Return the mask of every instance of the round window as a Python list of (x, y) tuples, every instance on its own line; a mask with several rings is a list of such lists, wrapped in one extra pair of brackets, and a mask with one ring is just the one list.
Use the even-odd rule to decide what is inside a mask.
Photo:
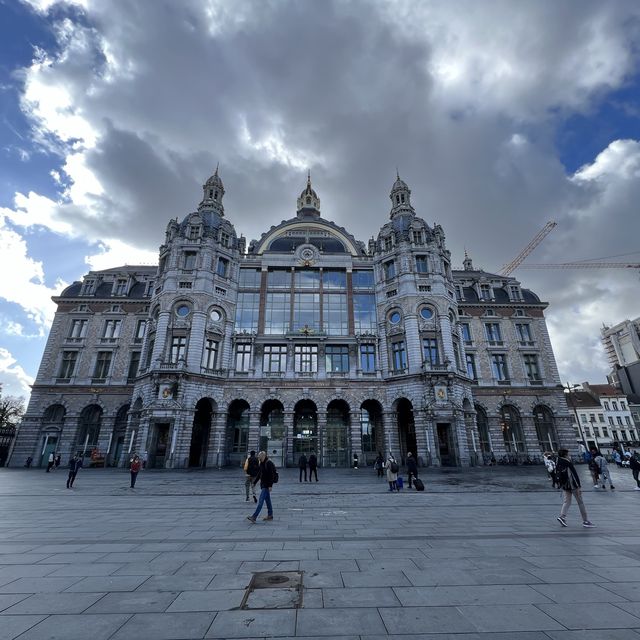
[(397, 324), (399, 323), (401, 319), (401, 314), (397, 311), (395, 311), (390, 314), (389, 319), (392, 324)]
[(185, 317), (189, 315), (190, 311), (190, 307), (184, 304), (182, 304), (177, 307), (176, 311), (176, 315), (180, 317)]
[(428, 307), (424, 307), (420, 310), (420, 314), (422, 318), (428, 320), (432, 318), (433, 316), (433, 311)]
[(210, 319), (214, 322), (218, 322), (222, 319), (222, 315), (220, 311), (216, 309), (213, 309), (210, 313)]

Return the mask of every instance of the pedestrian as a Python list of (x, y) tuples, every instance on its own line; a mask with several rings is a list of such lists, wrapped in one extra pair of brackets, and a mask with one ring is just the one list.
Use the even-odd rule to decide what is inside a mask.
[(613, 459), (615, 463), (619, 466), (622, 466), (622, 458), (617, 444), (615, 444), (612, 453)]
[(315, 481), (318, 482), (318, 475), (317, 471), (318, 463), (316, 455), (313, 449), (308, 459), (309, 473), (308, 481), (311, 483), (312, 475), (315, 475)]
[(640, 490), (640, 481), (639, 477), (640, 471), (640, 460), (637, 452), (632, 453), (628, 452), (629, 463), (632, 473), (632, 474), (637, 486), (636, 486), (635, 490)]
[(32, 456), (28, 456), (25, 462), (25, 465), (23, 465), (27, 468), (30, 468), (33, 460)]
[(148, 453), (147, 450), (144, 450), (142, 456), (142, 468), (143, 470), (146, 469), (148, 457)]
[(591, 450), (591, 459), (588, 464), (589, 471), (592, 479), (594, 488), (598, 488), (599, 484), (599, 466), (596, 460), (598, 453), (597, 449), (594, 446)]
[(413, 456), (411, 452), (407, 452), (407, 461), (406, 461), (408, 481), (408, 487), (411, 488), (412, 486), (412, 477), (414, 480), (418, 478), (418, 469), (416, 460)]
[(299, 472), (299, 482), (302, 482), (303, 472), (304, 474), (304, 481), (307, 482), (307, 467), (308, 463), (306, 455), (302, 453), (299, 458), (298, 462)]
[(47, 467), (46, 472), (50, 472), (55, 463), (55, 457), (53, 453), (53, 452), (49, 454)]
[(59, 454), (57, 454), (55, 458), (54, 469), (55, 470), (57, 470), (59, 467), (61, 463), (61, 455)]
[(384, 477), (384, 459), (381, 452), (379, 452), (374, 462), (374, 469), (376, 470), (378, 479)]
[(398, 477), (399, 467), (395, 458), (392, 453), (390, 453), (386, 462), (386, 468), (387, 480), (389, 484), (389, 491), (398, 491), (398, 485), (397, 481)]
[(597, 450), (594, 460), (597, 466), (599, 473), (601, 477), (601, 487), (606, 490), (606, 483), (608, 480), (610, 487), (611, 491), (615, 489), (611, 479), (610, 472), (608, 468), (608, 464), (604, 456)]
[(543, 457), (544, 463), (549, 476), (552, 482), (552, 488), (556, 488), (557, 484), (556, 475), (556, 464), (552, 456), (552, 452), (544, 452)]
[(130, 488), (134, 490), (137, 478), (137, 477), (142, 465), (140, 458), (136, 453), (130, 461), (130, 475), (131, 479)]
[(560, 513), (557, 519), (563, 527), (567, 527), (566, 516), (573, 496), (578, 505), (583, 521), (583, 527), (587, 528), (591, 528), (595, 526), (590, 522), (582, 499), (580, 478), (572, 462), (570, 461), (567, 449), (559, 449), (556, 469), (560, 486), (563, 491), (563, 501)]
[(259, 472), (259, 462), (256, 456), (256, 452), (252, 450), (246, 460), (243, 467), (246, 475), (245, 483), (246, 501), (250, 501), (250, 490), (253, 497), (254, 502), (257, 503), (255, 484), (256, 478)]
[(269, 458), (265, 451), (260, 451), (258, 455), (259, 465), (259, 471), (254, 483), (260, 480), (261, 491), (255, 512), (246, 518), (251, 522), (255, 523), (257, 518), (260, 513), (264, 503), (266, 502), (267, 508), (267, 515), (262, 519), (268, 521), (273, 520), (273, 511), (271, 497), (272, 485), (278, 481), (278, 474), (274, 464)]
[(68, 477), (66, 485), (67, 489), (72, 489), (76, 477), (78, 472), (82, 466), (82, 460), (76, 453), (70, 460), (68, 466)]

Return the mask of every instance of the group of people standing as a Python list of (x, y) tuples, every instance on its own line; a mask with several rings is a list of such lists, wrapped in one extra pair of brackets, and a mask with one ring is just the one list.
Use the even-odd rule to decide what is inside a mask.
[[(385, 460), (381, 452), (378, 452), (378, 455), (374, 462), (374, 469), (376, 470), (378, 479), (384, 477), (385, 473), (389, 484), (389, 492), (398, 491), (402, 488), (399, 482), (399, 475), (400, 467), (397, 460), (391, 452)], [(418, 478), (418, 467), (416, 459), (409, 451), (406, 458), (407, 476), (407, 484), (410, 489)]]
[(311, 482), (312, 476), (315, 476), (315, 481), (318, 482), (318, 477), (317, 470), (318, 464), (317, 457), (314, 451), (311, 451), (308, 460), (304, 453), (302, 453), (298, 460), (299, 474), (299, 482), (302, 482), (303, 476), (304, 474), (304, 481), (307, 482), (307, 467), (308, 469), (308, 481)]

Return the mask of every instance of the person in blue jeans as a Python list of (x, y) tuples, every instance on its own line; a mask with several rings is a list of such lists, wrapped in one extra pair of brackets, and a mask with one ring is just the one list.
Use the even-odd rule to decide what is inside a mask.
[(277, 471), (274, 464), (268, 457), (266, 451), (262, 451), (258, 453), (259, 466), (259, 470), (254, 483), (255, 484), (260, 480), (261, 491), (256, 508), (255, 512), (246, 518), (251, 522), (255, 523), (265, 502), (267, 506), (267, 515), (262, 519), (268, 521), (273, 520), (273, 511), (270, 494), (274, 483), (277, 482)]

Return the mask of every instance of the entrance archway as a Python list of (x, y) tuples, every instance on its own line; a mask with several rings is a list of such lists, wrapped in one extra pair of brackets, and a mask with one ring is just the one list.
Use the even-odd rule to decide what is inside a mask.
[(128, 414), (130, 408), (130, 404), (124, 404), (118, 411), (116, 415), (111, 443), (111, 449), (107, 454), (107, 458), (105, 462), (107, 466), (112, 466), (117, 467), (121, 456), (124, 444), (127, 424)]
[(58, 446), (58, 439), (63, 429), (66, 412), (65, 406), (58, 404), (54, 404), (45, 409), (42, 420), (42, 445), (39, 466), (46, 466), (50, 454), (55, 452)]
[(284, 412), (284, 408), (282, 404), (279, 400), (271, 399), (264, 402), (261, 409), (260, 418), (260, 433), (258, 446), (259, 450), (268, 452), (269, 456), (277, 466), (284, 466), (285, 435)]
[(240, 462), (246, 457), (248, 450), (249, 422), (249, 417), (250, 407), (247, 401), (243, 400), (234, 400), (229, 406), (227, 418), (227, 434), (229, 445), (228, 449), (231, 463)]
[(206, 463), (211, 429), (211, 418), (213, 410), (212, 402), (207, 398), (202, 398), (196, 404), (190, 445), (188, 465), (191, 468), (199, 467), (202, 468), (206, 467)]
[(349, 466), (349, 440), (350, 410), (349, 405), (343, 400), (332, 400), (327, 407), (327, 418), (326, 429), (323, 440), (324, 448), (323, 454), (324, 466), (335, 467), (345, 467)]
[(76, 440), (75, 449), (77, 453), (85, 457), (90, 456), (92, 449), (97, 448), (102, 419), (103, 409), (98, 405), (93, 404), (86, 407), (82, 410), (79, 420), (79, 427)]
[(406, 455), (409, 451), (417, 460), (417, 445), (415, 429), (415, 424), (412, 404), (407, 398), (402, 398), (397, 401), (396, 409), (397, 423), (400, 450), (399, 453), (403, 465), (406, 459)]
[(518, 411), (513, 405), (504, 405), (500, 411), (500, 421), (503, 434), (504, 445), (507, 452), (516, 455), (526, 453), (526, 448), (524, 440), (521, 419)]
[(382, 407), (378, 401), (374, 400), (366, 400), (361, 406), (360, 422), (361, 426), (361, 434), (362, 448), (364, 459), (364, 464), (372, 464), (379, 452), (382, 453), (385, 451), (384, 443), (383, 420), (383, 414)]
[(553, 416), (549, 408), (542, 405), (539, 405), (534, 408), (534, 421), (538, 440), (538, 444), (541, 452), (550, 451), (557, 451), (559, 446)]
[(314, 402), (310, 400), (301, 400), (295, 405), (294, 414), (294, 422), (293, 445), (294, 462), (296, 462), (300, 454), (304, 453), (308, 456), (313, 451), (318, 451), (317, 443), (318, 439), (317, 432), (317, 408)]

